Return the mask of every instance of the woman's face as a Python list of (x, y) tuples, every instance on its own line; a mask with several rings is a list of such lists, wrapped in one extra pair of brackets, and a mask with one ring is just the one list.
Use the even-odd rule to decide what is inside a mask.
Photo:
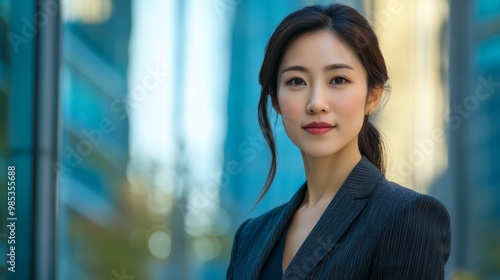
[(296, 39), (286, 51), (279, 69), (277, 90), (278, 106), (277, 110), (282, 116), (283, 124), (288, 136), (299, 148), (303, 154), (314, 157), (322, 157), (334, 155), (349, 148), (359, 153), (357, 138), (362, 126), (365, 114), (373, 112), (377, 105), (380, 95), (372, 95), (367, 99), (368, 92), (366, 71), (354, 53), (332, 33), (326, 30), (303, 35)]

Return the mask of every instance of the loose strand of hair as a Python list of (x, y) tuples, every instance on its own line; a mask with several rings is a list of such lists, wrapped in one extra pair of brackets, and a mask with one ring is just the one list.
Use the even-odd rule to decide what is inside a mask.
[(269, 190), (271, 185), (274, 180), (276, 173), (277, 161), (276, 146), (273, 133), (270, 124), (267, 109), (268, 111), (268, 95), (262, 93), (259, 101), (258, 118), (260, 127), (264, 137), (268, 145), (269, 149), (271, 153), (271, 162), (269, 168), (268, 174), (265, 182), (259, 193), (258, 198), (252, 206), (249, 212), (251, 212), (265, 196)]

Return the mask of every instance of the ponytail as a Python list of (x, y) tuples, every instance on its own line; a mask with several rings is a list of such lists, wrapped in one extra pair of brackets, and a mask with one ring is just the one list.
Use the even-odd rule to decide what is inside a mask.
[(369, 115), (365, 115), (364, 122), (358, 137), (358, 145), (361, 155), (365, 156), (368, 160), (372, 163), (383, 173), (385, 173), (385, 169), (384, 146), (380, 133), (376, 127), (369, 121)]

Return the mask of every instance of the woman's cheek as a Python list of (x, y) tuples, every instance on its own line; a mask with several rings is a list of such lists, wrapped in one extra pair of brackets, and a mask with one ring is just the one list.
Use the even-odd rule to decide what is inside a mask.
[(360, 95), (356, 94), (357, 95), (350, 95), (348, 94), (338, 99), (334, 103), (336, 113), (340, 117), (346, 117), (351, 118), (360, 115), (364, 115), (364, 97)]
[(298, 108), (296, 100), (289, 98), (283, 97), (278, 99), (279, 106), (283, 121), (290, 122), (294, 120), (297, 116)]

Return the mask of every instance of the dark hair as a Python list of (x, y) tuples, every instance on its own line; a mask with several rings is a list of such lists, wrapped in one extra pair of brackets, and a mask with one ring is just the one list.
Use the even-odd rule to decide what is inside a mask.
[[(273, 107), (277, 108), (277, 83), (278, 71), (285, 51), (295, 39), (304, 34), (322, 30), (330, 30), (353, 51), (367, 72), (367, 79), (368, 91), (377, 87), (385, 88), (388, 76), (384, 59), (379, 47), (377, 37), (367, 20), (354, 9), (348, 6), (339, 4), (332, 4), (326, 6), (316, 5), (303, 8), (288, 15), (278, 26), (272, 35), (267, 45), (264, 58), (259, 76), (259, 82), (261, 86), (261, 93), (258, 108), (259, 125), (269, 147), (272, 158), (267, 178), (263, 186), (256, 203), (260, 201), (268, 191), (276, 174), (276, 146), (268, 115), (268, 100), (270, 96)], [(383, 146), (380, 134), (376, 128), (369, 120), (370, 116), (366, 115), (358, 139), (360, 153), (369, 160), (383, 172), (385, 171), (385, 164)]]

